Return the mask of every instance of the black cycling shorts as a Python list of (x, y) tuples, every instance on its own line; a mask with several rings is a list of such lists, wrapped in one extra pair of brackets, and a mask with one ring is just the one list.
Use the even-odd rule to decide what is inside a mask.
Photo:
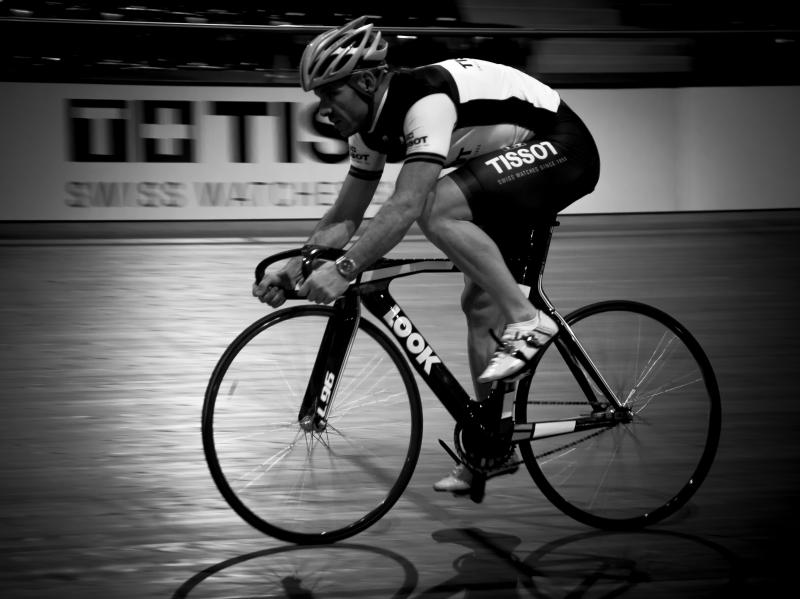
[(465, 195), (473, 215), (473, 221), (486, 231), (500, 246), (504, 254), (515, 254), (520, 243), (527, 243), (529, 232), (534, 223), (553, 219), (556, 214), (577, 200), (593, 191), (599, 179), (599, 156), (594, 139), (580, 118), (562, 101), (557, 111), (554, 125), (524, 142), (480, 155), (470, 160), (449, 174)]

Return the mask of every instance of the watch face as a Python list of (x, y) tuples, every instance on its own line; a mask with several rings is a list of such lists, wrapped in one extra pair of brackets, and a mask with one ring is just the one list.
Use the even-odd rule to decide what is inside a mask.
[(336, 266), (339, 273), (345, 278), (349, 280), (354, 278), (356, 270), (356, 266), (354, 261), (352, 259), (343, 257), (336, 261)]

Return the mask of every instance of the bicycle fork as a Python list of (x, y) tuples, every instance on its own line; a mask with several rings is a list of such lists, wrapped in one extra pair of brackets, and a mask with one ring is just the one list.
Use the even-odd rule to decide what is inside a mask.
[(303, 398), (298, 416), (298, 423), (305, 432), (322, 432), (327, 428), (328, 417), (344, 366), (347, 360), (360, 320), (360, 308), (358, 298), (353, 294), (346, 294), (334, 304), (334, 311), (326, 326), (314, 365)]

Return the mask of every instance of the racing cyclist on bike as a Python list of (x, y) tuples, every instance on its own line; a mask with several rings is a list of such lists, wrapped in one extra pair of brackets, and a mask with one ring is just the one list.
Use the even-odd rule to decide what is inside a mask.
[[(531, 304), (506, 264), (527, 244), (532, 222), (551, 217), (594, 189), (599, 177), (599, 156), (590, 132), (554, 89), (513, 67), (475, 59), (453, 59), (412, 69), (390, 69), (386, 62), (388, 44), (365, 16), (317, 36), (305, 49), (299, 66), (302, 88), (319, 96), (319, 114), (327, 118), (350, 145), (350, 167), (336, 201), (316, 226), (307, 243), (344, 248), (353, 237), (376, 190), (386, 160), (403, 160), (392, 194), (341, 258), (316, 269), (303, 281), (299, 291), (311, 301), (326, 304), (339, 297), (360, 271), (386, 254), (401, 241), (413, 223), (460, 269), (466, 280), (460, 303), (466, 316), (469, 364), (477, 400), (484, 399), (493, 381), (513, 378), (558, 330), (554, 320)], [(267, 274), (253, 289), (253, 294), (275, 308), (284, 302), (283, 290), (302, 282), (299, 258), (277, 273)], [(433, 486), (437, 491), (466, 492), (471, 487), (472, 473), (462, 465)], [(499, 346), (489, 333), (502, 330)], [(500, 467), (497, 472), (514, 471), (516, 467)], [(443, 175), (442, 168), (454, 168)]]

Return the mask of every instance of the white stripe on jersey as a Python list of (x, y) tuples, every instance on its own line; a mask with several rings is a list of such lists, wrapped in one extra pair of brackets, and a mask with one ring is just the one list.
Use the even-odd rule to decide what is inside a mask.
[(457, 118), (455, 106), (451, 99), (444, 93), (438, 93), (423, 97), (411, 106), (404, 120), (403, 127), (407, 152), (407, 158), (419, 153), (432, 153), (445, 158), (449, 155), (451, 138)]
[(436, 64), (446, 69), (452, 76), (458, 88), (461, 103), (477, 100), (501, 100), (513, 97), (523, 99), (537, 107), (555, 112), (558, 108), (560, 100), (558, 92), (534, 78), (518, 70), (508, 66), (476, 59), (449, 59)]

